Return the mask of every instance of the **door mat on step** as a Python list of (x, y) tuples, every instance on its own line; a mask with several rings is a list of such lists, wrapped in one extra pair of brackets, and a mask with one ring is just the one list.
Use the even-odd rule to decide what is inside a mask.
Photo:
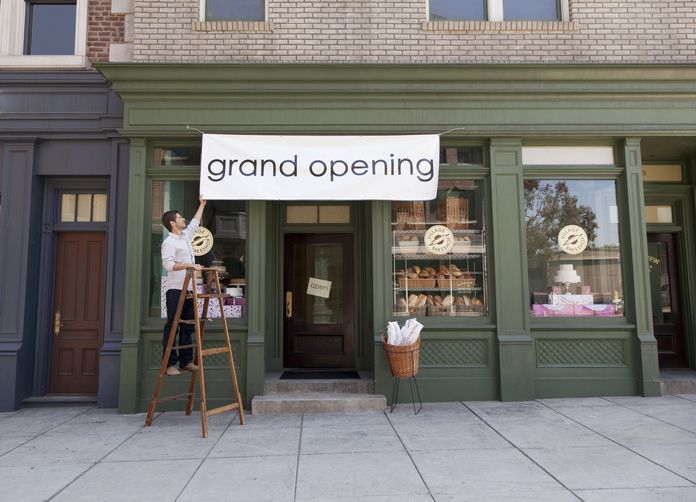
[(361, 379), (357, 371), (302, 371), (294, 370), (292, 371), (284, 371), (280, 377), (280, 379), (309, 379), (313, 380), (320, 379)]

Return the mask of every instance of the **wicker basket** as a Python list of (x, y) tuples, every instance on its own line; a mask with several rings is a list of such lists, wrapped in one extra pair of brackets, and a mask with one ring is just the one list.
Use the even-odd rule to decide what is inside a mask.
[(417, 279), (399, 278), (399, 286), (402, 288), (416, 289), (427, 288), (434, 288), (436, 283), (436, 279)]
[(438, 220), (442, 222), (451, 230), (468, 230), (468, 199), (458, 198), (448, 198), (442, 200), (437, 203), (438, 216)]
[(461, 278), (453, 278), (449, 279), (437, 279), (437, 283), (438, 287), (443, 288), (471, 288), (475, 287), (476, 282), (475, 278), (469, 278), (465, 279)]
[(453, 316), (457, 315), (457, 310), (455, 305), (449, 306), (435, 305), (437, 306), (428, 306), (428, 316)]
[(417, 317), (422, 317), (426, 315), (426, 306), (407, 306), (395, 304), (394, 309), (394, 315), (400, 316)]
[(457, 314), (455, 315), (462, 316), (480, 316), (484, 314), (485, 310), (484, 305), (457, 305)]
[(397, 230), (425, 230), (425, 216), (424, 203), (421, 201), (394, 201), (393, 204), (394, 218)]
[(420, 336), (414, 344), (401, 346), (397, 346), (388, 344), (386, 334), (382, 333), (382, 337), (383, 345), (387, 358), (391, 373), (394, 377), (401, 378), (406, 378), (415, 376), (418, 371), (420, 344)]

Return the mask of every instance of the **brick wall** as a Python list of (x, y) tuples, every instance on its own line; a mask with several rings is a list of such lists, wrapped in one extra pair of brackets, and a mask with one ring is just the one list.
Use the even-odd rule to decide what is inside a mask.
[(266, 23), (198, 23), (199, 2), (195, 0), (136, 0), (135, 11), (134, 60), (145, 62), (310, 62), (405, 63), (439, 62), (446, 63), (496, 63), (525, 62), (600, 63), (630, 62), (671, 63), (696, 62), (696, 1), (645, 0), (623, 2), (619, 0), (570, 0), (570, 22), (542, 23), (473, 23), (427, 22), (425, 0), (393, 0), (384, 2), (320, 0), (314, 1), (268, 0), (269, 16)]
[(125, 15), (111, 14), (111, 0), (90, 0), (89, 5), (88, 35), (87, 42), (87, 55), (91, 62), (109, 62), (109, 44), (114, 43), (123, 43), (125, 35)]

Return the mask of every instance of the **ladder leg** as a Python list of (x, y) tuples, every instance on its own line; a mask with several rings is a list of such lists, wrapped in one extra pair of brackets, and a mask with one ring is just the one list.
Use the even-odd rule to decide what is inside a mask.
[[(181, 293), (172, 325), (167, 346), (165, 350), (155, 390), (151, 399), (149, 406), (145, 424), (147, 426), (151, 425), (161, 389), (173, 343), (179, 328), (179, 323), (185, 299), (185, 288)], [(184, 286), (187, 287), (189, 276), (185, 278)]]
[[(234, 364), (226, 319), (224, 312), (223, 301), (221, 297), (219, 301), (225, 341), (228, 349), (228, 358), (233, 382), (233, 386), (235, 395), (235, 399), (238, 405), (240, 424), (244, 426), (245, 422), (244, 413), (242, 401), (238, 386)], [(218, 279), (217, 271), (215, 275), (218, 291), (221, 291), (220, 285)]]

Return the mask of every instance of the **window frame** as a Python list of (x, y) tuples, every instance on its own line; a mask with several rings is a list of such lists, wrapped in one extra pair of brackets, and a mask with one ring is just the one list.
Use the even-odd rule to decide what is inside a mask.
[(260, 19), (240, 18), (208, 18), (208, 4), (209, 0), (200, 0), (199, 15), (199, 22), (222, 22), (226, 21), (237, 22), (264, 22), (268, 20), (268, 0), (261, 0), (263, 4), (262, 11), (262, 16)]
[[(485, 17), (484, 21), (489, 22), (502, 22), (504, 21), (515, 22), (520, 20), (506, 20), (504, 16), (503, 7), (503, 0), (482, 0), (484, 3), (484, 13)], [(569, 0), (556, 0), (558, 8), (559, 17), (556, 19), (550, 19), (536, 20), (542, 22), (566, 22), (570, 21), (570, 17)], [(430, 5), (430, 0), (427, 0), (427, 7), (426, 11), (428, 21), (482, 21), (477, 19), (469, 19), (465, 18), (459, 19), (432, 20), (431, 16)]]
[(89, 61), (86, 54), (87, 49), (88, 16), (89, 0), (75, 0), (76, 6), (75, 47), (73, 55), (24, 55), (25, 39), (27, 34), (26, 17), (28, 4), (27, 0), (3, 0), (0, 4), (0, 69), (17, 68), (48, 69), (82, 69), (89, 68)]

